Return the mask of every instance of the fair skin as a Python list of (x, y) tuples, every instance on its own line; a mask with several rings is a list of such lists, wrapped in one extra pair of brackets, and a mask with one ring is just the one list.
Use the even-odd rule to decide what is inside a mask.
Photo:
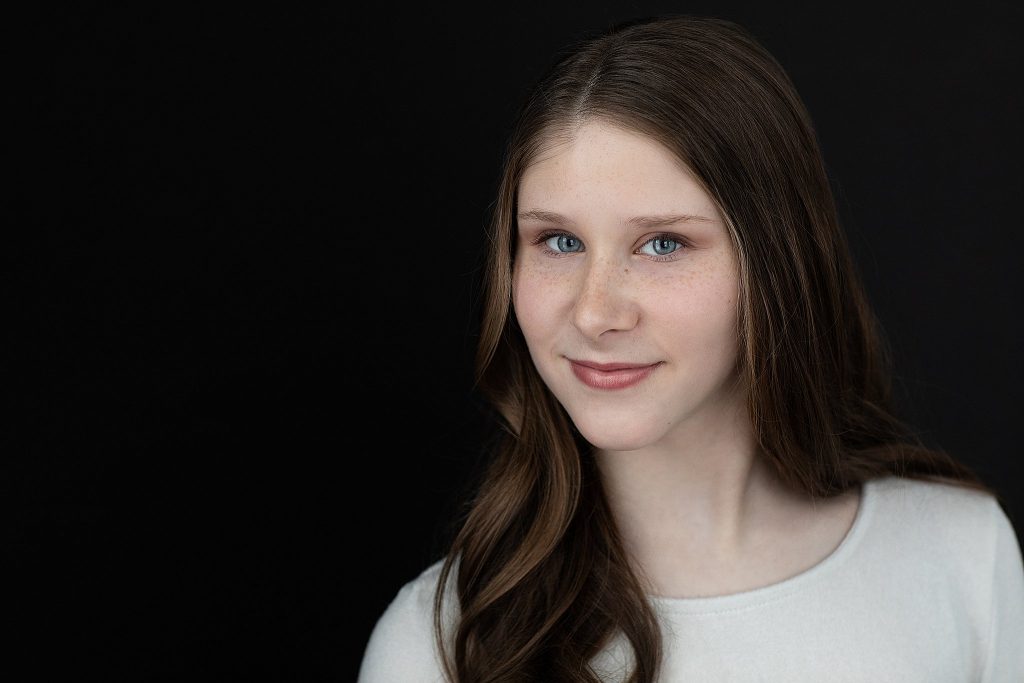
[[(692, 597), (732, 593), (774, 583), (806, 570), (831, 553), (844, 537), (857, 511), (858, 491), (816, 504), (784, 487), (759, 454), (745, 407), (743, 388), (736, 383), (736, 316), (740, 281), (737, 258), (722, 214), (688, 169), (665, 147), (648, 137), (605, 122), (587, 121), (568, 138), (557, 138), (527, 169), (519, 185), (516, 256), (513, 272), (513, 307), (538, 373), (595, 450), (596, 461), (625, 544), (655, 595)], [(591, 386), (574, 373), (570, 359), (601, 363), (620, 362), (654, 366), (636, 385), (612, 388)], [(674, 216), (672, 223), (630, 219)]]

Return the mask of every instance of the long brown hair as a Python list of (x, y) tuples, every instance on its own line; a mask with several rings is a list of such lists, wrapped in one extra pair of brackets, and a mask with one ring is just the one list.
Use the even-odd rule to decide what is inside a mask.
[[(535, 370), (511, 308), (512, 263), (515, 257), (516, 191), (523, 172), (546, 144), (589, 120), (602, 119), (649, 136), (674, 152), (717, 204), (726, 221), (740, 267), (738, 371), (749, 390), (747, 407), (761, 454), (786, 485), (813, 498), (834, 497), (872, 478), (888, 475), (948, 482), (996, 495), (970, 469), (941, 450), (927, 447), (893, 412), (890, 379), (891, 353), (868, 302), (841, 227), (810, 117), (783, 68), (747, 31), (732, 22), (710, 17), (672, 15), (627, 22), (582, 40), (563, 54), (526, 100), (508, 142), (489, 234), (477, 362), (478, 387), (493, 408), (500, 435), (441, 569), (434, 605), (435, 636), (447, 676), (458, 683), (539, 680), (598, 682), (588, 663), (616, 632), (626, 637), (636, 663), (630, 681), (648, 683), (658, 676), (662, 650), (658, 621), (620, 540), (589, 447)], [(460, 614), (448, 640), (442, 622), (444, 587), (453, 571)]]

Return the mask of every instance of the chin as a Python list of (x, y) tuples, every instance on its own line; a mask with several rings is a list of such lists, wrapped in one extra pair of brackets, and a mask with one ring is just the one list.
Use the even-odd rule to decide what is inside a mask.
[(612, 420), (603, 421), (593, 417), (588, 420), (574, 420), (574, 424), (586, 441), (599, 450), (618, 451), (630, 451), (642, 448), (658, 441), (664, 434), (654, 429), (652, 425), (634, 421), (628, 424), (618, 424)]

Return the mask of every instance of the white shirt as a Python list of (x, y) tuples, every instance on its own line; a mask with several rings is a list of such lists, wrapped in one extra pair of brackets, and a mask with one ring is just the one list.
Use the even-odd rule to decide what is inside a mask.
[[(784, 581), (741, 593), (703, 598), (649, 597), (661, 621), (665, 652), (660, 682), (775, 682), (1024, 683), (1024, 572), (1020, 544), (1010, 521), (993, 496), (955, 486), (889, 476), (866, 482), (855, 521), (840, 545), (820, 563)], [(439, 683), (444, 681), (432, 629), (433, 597), (441, 565), (440, 560), (403, 586), (376, 623), (365, 651), (357, 683)], [(590, 662), (604, 681), (623, 681), (633, 653), (620, 636)], [(445, 624), (450, 625), (456, 613), (451, 576)]]

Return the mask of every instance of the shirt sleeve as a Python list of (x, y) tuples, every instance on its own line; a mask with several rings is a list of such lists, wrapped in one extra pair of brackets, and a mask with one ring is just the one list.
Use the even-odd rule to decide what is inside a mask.
[(994, 513), (996, 528), (996, 537), (992, 584), (991, 619), (987, 661), (982, 679), (983, 683), (1019, 683), (1024, 680), (1024, 563), (1020, 545), (1012, 525), (1005, 512), (999, 505), (994, 504)]
[(433, 620), (433, 594), (418, 582), (411, 582), (402, 587), (377, 622), (371, 634), (361, 663), (357, 683), (444, 683), (444, 677), (434, 641)]

